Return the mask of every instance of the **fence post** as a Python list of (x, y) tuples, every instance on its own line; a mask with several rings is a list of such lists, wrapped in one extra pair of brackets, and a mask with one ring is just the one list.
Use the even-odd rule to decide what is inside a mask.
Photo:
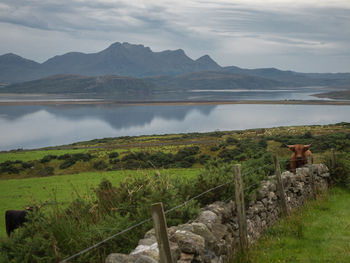
[(335, 155), (334, 148), (331, 148), (331, 166), (333, 170), (335, 167)]
[(168, 237), (166, 220), (163, 208), (162, 202), (158, 203), (152, 204), (151, 209), (154, 226), (159, 250), (159, 262), (170, 263), (174, 263), (171, 253), (169, 240)]
[(243, 188), (243, 184), (241, 172), (241, 165), (237, 163), (234, 167), (235, 187), (235, 198), (237, 213), (239, 227), (240, 245), (243, 252), (248, 246), (247, 229), (247, 225), (245, 209), (244, 197)]
[(277, 155), (273, 155), (273, 159), (275, 170), (276, 177), (277, 189), (279, 197), (279, 204), (281, 211), (283, 215), (288, 216), (290, 213), (287, 205), (287, 201), (285, 195), (284, 187), (281, 175), (281, 172), (279, 163)]
[(311, 155), (308, 155), (307, 158), (309, 169), (309, 173), (311, 185), (312, 191), (312, 197), (315, 201), (316, 197), (316, 190), (315, 179), (313, 171), (312, 159)]

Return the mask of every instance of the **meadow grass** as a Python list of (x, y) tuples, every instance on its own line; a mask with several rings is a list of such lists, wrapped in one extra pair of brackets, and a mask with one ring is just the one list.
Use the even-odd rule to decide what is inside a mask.
[(113, 185), (117, 185), (128, 177), (142, 176), (146, 174), (153, 174), (157, 172), (161, 174), (187, 178), (195, 177), (199, 173), (199, 169), (192, 168), (184, 169), (178, 168), (180, 169), (163, 169), (157, 170), (151, 169), (137, 170), (133, 170), (94, 172), (87, 172), (83, 173), (57, 176), (42, 177), (23, 179), (17, 179), (1, 180), (0, 189), (0, 237), (6, 235), (5, 228), (5, 221), (4, 214), (6, 210), (15, 209), (22, 209), (27, 206), (34, 203), (38, 203), (46, 201), (56, 201), (62, 203), (62, 205), (66, 204), (74, 199), (78, 195), (85, 196), (91, 194), (93, 190), (92, 188), (97, 186), (103, 178), (105, 178), (112, 182)]
[(281, 220), (274, 226), (248, 251), (247, 255), (236, 260), (236, 262), (255, 262), (259, 263), (276, 262), (292, 263), (317, 262), (350, 262), (350, 191), (338, 188), (333, 188), (329, 193), (315, 201), (310, 201), (302, 208), (289, 217)]

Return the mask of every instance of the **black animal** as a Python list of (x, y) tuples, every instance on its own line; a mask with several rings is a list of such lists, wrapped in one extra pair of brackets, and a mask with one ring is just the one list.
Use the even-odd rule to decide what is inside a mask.
[(32, 210), (31, 208), (27, 208), (26, 210), (7, 210), (5, 213), (6, 231), (8, 236), (16, 229), (21, 226), (27, 221), (26, 217), (28, 213), (28, 212)]

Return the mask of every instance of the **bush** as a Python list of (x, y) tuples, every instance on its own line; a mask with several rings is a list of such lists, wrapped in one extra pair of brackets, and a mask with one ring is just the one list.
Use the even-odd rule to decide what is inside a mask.
[(184, 159), (185, 157), (195, 155), (200, 152), (198, 151), (200, 150), (198, 146), (191, 146), (193, 147), (188, 147), (180, 149), (176, 155), (175, 154), (175, 159), (178, 160)]
[(6, 161), (0, 164), (0, 173), (17, 174), (20, 172), (20, 167), (19, 169), (18, 164), (16, 167), (16, 162), (8, 161)]
[(51, 161), (52, 160), (57, 158), (57, 156), (55, 155), (47, 155), (43, 157), (40, 161), (42, 163), (46, 163)]
[(30, 168), (34, 166), (34, 163), (32, 162), (23, 162), (22, 164), (22, 168), (25, 169), (26, 169)]
[(203, 154), (199, 156), (199, 162), (202, 164), (204, 164), (211, 159), (210, 155), (204, 154)]
[(233, 145), (238, 143), (239, 142), (236, 138), (230, 137), (229, 136), (226, 140), (226, 144), (229, 145)]
[(81, 161), (86, 162), (90, 161), (93, 157), (91, 154), (87, 153), (75, 153), (77, 154), (72, 154), (70, 158), (74, 160), (75, 161)]
[(65, 155), (61, 155), (56, 158), (59, 160), (64, 160), (71, 159), (71, 155), (69, 154), (63, 154)]
[(119, 153), (117, 152), (113, 152), (109, 154), (109, 157), (110, 159), (119, 157)]
[(109, 162), (111, 164), (116, 164), (120, 162), (121, 161), (117, 158), (115, 159), (110, 159)]
[(209, 149), (213, 152), (217, 151), (221, 148), (217, 146), (213, 146)]
[(311, 139), (313, 137), (311, 131), (308, 131), (304, 133), (304, 138), (309, 139)]
[(174, 158), (172, 154), (170, 153), (167, 154), (162, 152), (156, 152), (150, 156), (150, 161), (152, 165), (153, 166), (157, 168), (167, 168), (174, 162)]
[(329, 167), (331, 183), (338, 186), (343, 187), (350, 189), (350, 164), (349, 159), (350, 155), (347, 153), (339, 153), (335, 154), (335, 162), (333, 167), (332, 162), (331, 154), (329, 153), (328, 153), (324, 155), (324, 163)]
[(93, 167), (94, 169), (99, 170), (103, 170), (107, 168), (109, 166), (104, 162), (106, 161), (101, 160), (100, 161), (94, 162)]
[(76, 161), (72, 159), (68, 159), (64, 161), (59, 167), (61, 169), (66, 169), (70, 167), (75, 164)]

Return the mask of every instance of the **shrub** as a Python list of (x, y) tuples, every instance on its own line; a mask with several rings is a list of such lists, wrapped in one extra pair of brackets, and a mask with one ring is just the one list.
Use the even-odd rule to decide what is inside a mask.
[(117, 152), (113, 152), (109, 154), (109, 157), (110, 159), (119, 157), (119, 153)]
[(304, 133), (304, 138), (309, 139), (311, 139), (313, 137), (311, 131), (308, 131)]
[(121, 161), (117, 158), (115, 159), (110, 159), (109, 162), (111, 164), (116, 164), (120, 162)]
[(229, 136), (226, 140), (226, 144), (229, 145), (237, 144), (239, 142), (236, 138), (230, 137)]
[(235, 156), (240, 154), (239, 149), (223, 149), (217, 156), (222, 159), (226, 162), (230, 162), (234, 160)]
[(22, 164), (22, 168), (25, 169), (26, 169), (30, 168), (34, 166), (34, 163), (32, 162), (23, 162)]
[(208, 160), (209, 161), (211, 157), (209, 156), (211, 155), (203, 154), (199, 156), (199, 161), (201, 164), (205, 164)]
[(150, 156), (150, 161), (153, 167), (160, 168), (162, 167), (167, 168), (174, 162), (174, 158), (172, 154), (170, 153), (167, 154), (162, 152), (156, 152)]
[(3, 173), (14, 174), (18, 174), (20, 172), (20, 168), (15, 165), (17, 163), (15, 162), (10, 161), (6, 161), (0, 164), (0, 172)]
[(324, 163), (329, 167), (331, 183), (338, 186), (343, 187), (350, 189), (350, 166), (349, 157), (350, 157), (348, 153), (339, 153), (335, 154), (335, 162), (333, 167), (332, 161), (331, 154), (328, 153), (324, 155)]
[(63, 154), (65, 155), (61, 155), (56, 158), (59, 160), (66, 160), (71, 158), (71, 154)]
[(217, 151), (221, 148), (217, 146), (213, 146), (209, 149), (213, 152)]
[(93, 167), (94, 169), (99, 170), (103, 170), (107, 168), (109, 166), (104, 162), (106, 161), (101, 160), (100, 161), (94, 162)]
[(91, 154), (87, 153), (75, 153), (77, 154), (73, 154), (71, 155), (71, 159), (72, 159), (76, 161), (82, 161), (87, 162), (91, 160), (93, 158)]
[(195, 155), (200, 152), (198, 151), (200, 150), (198, 146), (191, 146), (193, 147), (188, 147), (180, 149), (176, 155), (175, 154), (175, 159), (176, 161), (180, 161), (184, 159), (184, 158), (190, 156)]
[(55, 155), (47, 155), (43, 157), (40, 161), (42, 163), (46, 163), (51, 161), (52, 160), (57, 158), (57, 156)]
[(70, 167), (75, 164), (76, 161), (72, 159), (68, 159), (64, 161), (59, 167), (61, 169), (66, 169)]

